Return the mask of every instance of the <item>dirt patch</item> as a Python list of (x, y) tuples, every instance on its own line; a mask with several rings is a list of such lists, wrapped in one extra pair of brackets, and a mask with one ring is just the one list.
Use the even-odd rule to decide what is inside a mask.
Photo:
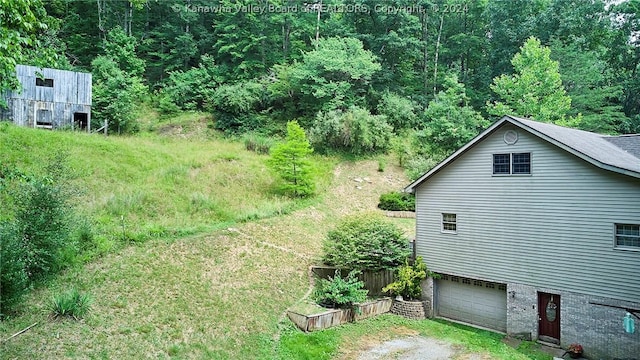
[(375, 360), (392, 359), (415, 360), (423, 360), (427, 359), (436, 360), (445, 360), (450, 359), (455, 355), (456, 351), (451, 344), (431, 338), (427, 338), (418, 336), (411, 336), (387, 341), (372, 348), (360, 354), (357, 360)]
[[(366, 335), (351, 343), (348, 349), (343, 349), (337, 359), (344, 360), (442, 360), (446, 359), (467, 360), (490, 360), (492, 356), (482, 353), (475, 352), (471, 353), (466, 351), (458, 345), (452, 344), (446, 341), (420, 336), (418, 331), (402, 327), (396, 327), (379, 333)], [(354, 347), (354, 343), (359, 344)]]

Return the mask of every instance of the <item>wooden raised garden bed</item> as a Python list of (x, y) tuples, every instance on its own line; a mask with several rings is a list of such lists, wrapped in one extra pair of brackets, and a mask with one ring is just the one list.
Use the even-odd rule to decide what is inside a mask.
[(354, 311), (351, 309), (329, 309), (318, 307), (305, 311), (305, 309), (293, 308), (287, 311), (288, 317), (302, 330), (307, 332), (325, 329), (330, 327), (371, 317), (385, 313), (390, 311), (392, 303), (392, 298), (382, 298), (361, 303), (355, 305), (360, 311)]

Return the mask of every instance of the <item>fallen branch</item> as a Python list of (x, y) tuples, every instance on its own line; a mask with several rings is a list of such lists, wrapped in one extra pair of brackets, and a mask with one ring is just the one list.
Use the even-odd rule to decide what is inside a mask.
[(27, 331), (38, 324), (38, 322), (35, 323), (20, 331), (14, 334), (8, 338), (2, 341), (3, 343), (8, 341), (17, 336)]

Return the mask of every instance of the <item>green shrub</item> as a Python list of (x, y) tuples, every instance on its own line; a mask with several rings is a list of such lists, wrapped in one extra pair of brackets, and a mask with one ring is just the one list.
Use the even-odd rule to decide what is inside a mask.
[(18, 233), (11, 223), (4, 221), (0, 223), (0, 238), (2, 242), (0, 246), (0, 288), (1, 292), (0, 301), (0, 320), (10, 312), (28, 290), (29, 282), (23, 259), (23, 250), (21, 244), (20, 237)]
[(7, 314), (18, 303), (20, 298), (36, 280), (48, 277), (76, 260), (80, 247), (80, 239), (71, 236), (75, 215), (71, 200), (76, 193), (69, 182), (70, 169), (67, 165), (65, 155), (58, 154), (49, 162), (44, 171), (44, 175), (37, 176), (24, 174), (16, 169), (10, 170), (4, 169), (0, 189), (0, 194), (4, 207), (0, 215), (0, 238), (2, 242), (0, 248), (0, 284), (2, 291), (0, 302), (0, 314)]
[(318, 113), (310, 133), (310, 139), (315, 147), (325, 151), (329, 149), (340, 150), (358, 154), (381, 152), (386, 152), (390, 147), (393, 130), (392, 126), (387, 123), (386, 116), (380, 115), (371, 115), (368, 110), (353, 106), (346, 112), (339, 110), (334, 110)]
[(404, 265), (399, 267), (397, 271), (396, 281), (383, 288), (383, 292), (389, 292), (393, 295), (399, 295), (408, 300), (419, 299), (422, 291), (420, 284), (427, 276), (433, 276), (423, 261), (422, 257), (418, 257), (412, 266), (409, 263), (407, 259)]
[(364, 289), (364, 283), (357, 278), (358, 271), (351, 271), (345, 279), (341, 277), (337, 269), (334, 276), (327, 279), (319, 279), (316, 283), (316, 288), (313, 294), (313, 298), (315, 302), (322, 306), (332, 308), (352, 308), (354, 303), (362, 302), (366, 300), (368, 290)]
[(330, 231), (324, 243), (324, 262), (329, 265), (362, 270), (371, 270), (392, 269), (404, 263), (410, 252), (408, 246), (409, 242), (401, 230), (394, 224), (385, 220), (376, 214), (361, 214), (343, 219), (335, 229)]
[(90, 309), (92, 300), (89, 294), (77, 292), (77, 289), (73, 289), (67, 292), (59, 294), (53, 297), (49, 305), (51, 314), (54, 318), (67, 317), (78, 319), (83, 318)]
[(227, 84), (219, 86), (212, 94), (210, 100), (213, 107), (213, 111), (215, 119), (215, 127), (220, 130), (232, 132), (258, 129), (264, 120), (259, 111), (264, 108), (265, 98), (265, 90), (262, 84), (254, 81), (245, 81), (234, 84)]
[(379, 201), (378, 208), (389, 211), (415, 211), (415, 198), (414, 194), (401, 192), (389, 192), (381, 195)]
[(377, 107), (378, 113), (386, 116), (390, 125), (392, 125), (395, 131), (411, 128), (417, 125), (418, 121), (417, 110), (417, 105), (410, 99), (391, 92), (384, 93), (380, 102)]

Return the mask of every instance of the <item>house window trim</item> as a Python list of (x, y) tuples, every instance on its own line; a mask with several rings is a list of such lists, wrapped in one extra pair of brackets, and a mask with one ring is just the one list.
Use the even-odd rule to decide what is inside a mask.
[[(457, 213), (449, 212), (442, 212), (441, 215), (441, 233), (448, 234), (457, 234), (458, 225), (457, 218)], [(448, 230), (444, 228), (445, 223), (444, 219), (445, 215), (454, 215), (455, 217), (455, 222), (452, 223), (455, 225), (456, 230)], [(450, 223), (452, 222), (448, 222), (446, 223)]]
[[(492, 177), (527, 177), (532, 176), (533, 172), (533, 152), (529, 151), (524, 151), (520, 152), (497, 152), (491, 154), (491, 163)], [(513, 154), (529, 154), (529, 173), (513, 173)], [(509, 173), (500, 173), (496, 174), (494, 171), (494, 155), (506, 155), (509, 154)]]
[(617, 237), (618, 235), (617, 230), (617, 226), (622, 225), (640, 226), (640, 224), (635, 224), (629, 223), (617, 222), (613, 224), (613, 249), (616, 250), (623, 251), (627, 251), (640, 252), (640, 246), (634, 247), (636, 246), (632, 246), (618, 245), (617, 242)]

